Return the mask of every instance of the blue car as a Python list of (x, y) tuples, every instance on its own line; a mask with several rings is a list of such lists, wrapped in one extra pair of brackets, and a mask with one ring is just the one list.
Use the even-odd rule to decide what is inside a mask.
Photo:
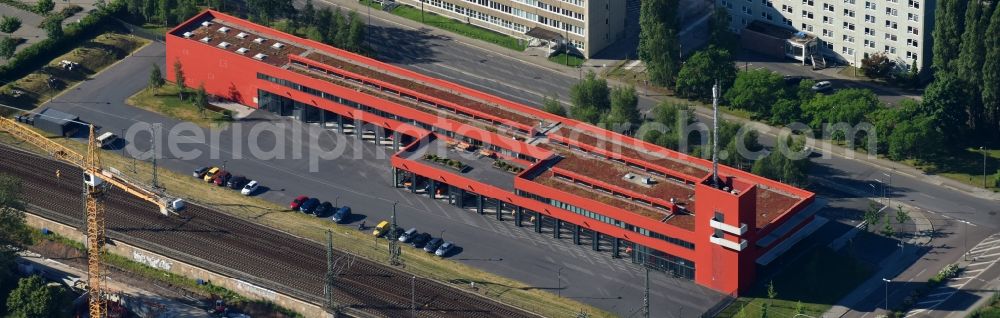
[(351, 208), (348, 206), (343, 206), (336, 211), (331, 218), (335, 223), (341, 223), (347, 220), (351, 215)]
[(314, 198), (310, 198), (302, 203), (299, 208), (300, 211), (306, 213), (312, 213), (315, 208), (320, 205), (320, 201), (318, 199)]

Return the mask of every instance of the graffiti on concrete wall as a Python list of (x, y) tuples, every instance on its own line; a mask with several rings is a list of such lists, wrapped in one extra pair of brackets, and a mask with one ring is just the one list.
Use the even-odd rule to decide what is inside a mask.
[(151, 267), (168, 271), (172, 268), (172, 262), (166, 259), (161, 258), (156, 256), (150, 255), (145, 254), (138, 250), (133, 250), (133, 260), (147, 265)]
[(277, 295), (274, 291), (257, 286), (247, 282), (241, 281), (243, 280), (233, 279), (237, 282), (237, 290), (269, 300), (274, 301)]

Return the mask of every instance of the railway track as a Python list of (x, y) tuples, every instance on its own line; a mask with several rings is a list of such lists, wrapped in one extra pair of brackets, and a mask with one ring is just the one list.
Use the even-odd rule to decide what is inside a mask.
[[(199, 206), (191, 204), (179, 215), (163, 216), (154, 205), (113, 188), (107, 195), (107, 229), (110, 237), (178, 259), (313, 303), (322, 304), (326, 257), (325, 247), (320, 244)], [(77, 220), (76, 226), (83, 224), (82, 169), (2, 145), (0, 149), (0, 171), (20, 177), (25, 188), (25, 200), (43, 213), (55, 213), (54, 218)], [(358, 257), (341, 271), (337, 279), (336, 300), (351, 312), (366, 316), (401, 317), (411, 315), (411, 275)], [(439, 282), (418, 278), (414, 281), (416, 313), (420, 317), (536, 317), (518, 309), (454, 289)], [(335, 250), (335, 259), (353, 259)], [(56, 178), (57, 169), (62, 177)]]

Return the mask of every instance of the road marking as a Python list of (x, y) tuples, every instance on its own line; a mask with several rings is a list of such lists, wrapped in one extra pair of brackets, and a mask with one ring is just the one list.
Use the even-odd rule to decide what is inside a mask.
[(980, 249), (975, 249), (968, 251), (971, 253), (969, 254), (974, 254), (991, 250), (1000, 248), (1000, 245), (996, 245), (991, 247)]
[[(992, 260), (971, 264), (965, 267), (987, 263), (989, 264), (986, 268), (965, 272), (960, 277), (952, 279), (948, 284), (944, 285), (952, 290), (948, 291), (945, 297), (939, 300), (926, 300), (918, 302), (917, 305), (934, 303), (932, 305), (924, 306), (927, 308), (909, 311), (904, 317), (908, 318), (924, 312), (933, 310), (937, 306), (949, 300), (952, 296), (971, 282), (977, 280), (980, 275), (999, 261), (1000, 261), (1000, 258), (996, 258)], [(988, 237), (972, 248), (974, 249), (982, 246), (991, 244), (996, 241), (997, 233)], [(993, 253), (989, 256), (998, 256), (1000, 253)], [(972, 276), (965, 276), (972, 273), (976, 274)]]

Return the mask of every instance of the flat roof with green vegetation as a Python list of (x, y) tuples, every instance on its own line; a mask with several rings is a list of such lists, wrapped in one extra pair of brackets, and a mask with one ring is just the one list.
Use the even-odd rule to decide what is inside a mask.
[[(423, 13), (419, 8), (415, 8), (405, 5), (398, 5), (390, 11), (392, 14), (452, 32), (467, 37), (492, 43), (517, 51), (523, 51), (527, 48), (525, 41), (484, 28), (467, 23), (424, 10)], [(368, 5), (381, 10), (383, 6), (370, 0), (361, 0), (361, 2)]]

